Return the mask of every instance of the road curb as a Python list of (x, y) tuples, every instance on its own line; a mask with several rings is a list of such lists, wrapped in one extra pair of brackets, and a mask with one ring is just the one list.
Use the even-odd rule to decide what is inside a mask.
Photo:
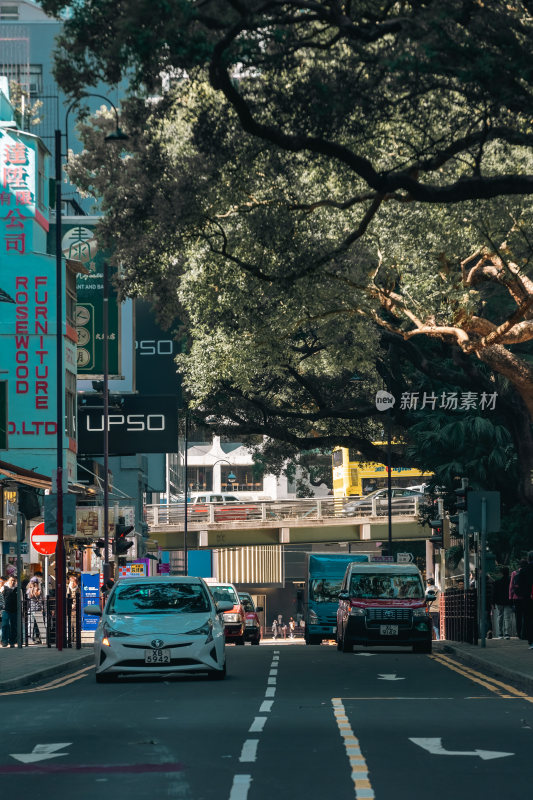
[(517, 670), (502, 666), (470, 652), (466, 652), (460, 648), (455, 647), (451, 644), (443, 644), (438, 650), (434, 647), (434, 652), (443, 652), (454, 656), (465, 665), (484, 670), (486, 674), (498, 679), (509, 681), (522, 690), (526, 691), (530, 694), (533, 694), (533, 677)]
[(92, 651), (91, 652), (58, 664), (53, 665), (34, 670), (5, 681), (0, 681), (0, 692), (15, 690), (32, 684), (47, 678), (59, 677), (60, 676), (92, 664), (94, 660), (94, 655)]

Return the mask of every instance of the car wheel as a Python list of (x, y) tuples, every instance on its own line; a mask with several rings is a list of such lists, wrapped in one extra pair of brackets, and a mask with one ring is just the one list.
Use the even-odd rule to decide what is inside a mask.
[(109, 673), (103, 672), (105, 673), (96, 673), (95, 676), (96, 683), (113, 683), (118, 680), (118, 676), (113, 673)]
[(245, 643), (245, 637), (243, 636), (236, 639), (235, 642), (236, 645), (244, 645)]
[(315, 635), (309, 635), (306, 639), (306, 645), (320, 645), (322, 641), (322, 637)]
[(260, 643), (260, 637), (256, 637), (252, 639), (251, 642), (252, 645), (259, 645)]
[(226, 678), (226, 664), (225, 662), (222, 670), (210, 670), (208, 673), (208, 680), (222, 680)]
[(431, 641), (427, 642), (418, 643), (413, 645), (413, 653), (417, 653), (430, 654), (432, 653), (432, 642)]

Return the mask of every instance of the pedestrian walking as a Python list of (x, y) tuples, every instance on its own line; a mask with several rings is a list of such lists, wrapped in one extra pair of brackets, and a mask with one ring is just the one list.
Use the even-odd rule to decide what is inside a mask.
[(272, 629), (273, 639), (275, 640), (277, 639), (278, 631), (278, 623), (277, 619), (274, 619), (272, 625)]
[(518, 568), (511, 573), (509, 588), (509, 596), (512, 602), (515, 616), (516, 632), (519, 639), (525, 639), (524, 628), (524, 602), (525, 598), (521, 598), (519, 594), (518, 577), (521, 569), (527, 566), (527, 559), (522, 559), (519, 563)]
[(524, 633), (530, 649), (533, 650), (533, 599), (532, 595), (533, 589), (533, 551), (528, 552), (527, 565), (520, 570), (518, 577), (518, 594), (524, 601)]
[(31, 638), (34, 644), (42, 644), (41, 634), (39, 626), (40, 621), (42, 625), (43, 603), (42, 591), (39, 579), (34, 576), (29, 581), (26, 591), (28, 602), (28, 638)]
[(503, 565), (500, 569), (502, 576), (494, 582), (493, 589), (494, 617), (497, 624), (496, 638), (510, 639), (512, 625), (513, 611), (512, 602), (509, 596), (509, 585), (510, 581), (509, 574), (509, 568)]
[(289, 620), (289, 638), (294, 639), (295, 626), (295, 622), (292, 616), (291, 616)]
[(17, 639), (17, 597), (16, 580), (13, 574), (10, 574), (3, 587), (4, 609), (2, 613), (1, 641), (2, 647), (15, 647)]

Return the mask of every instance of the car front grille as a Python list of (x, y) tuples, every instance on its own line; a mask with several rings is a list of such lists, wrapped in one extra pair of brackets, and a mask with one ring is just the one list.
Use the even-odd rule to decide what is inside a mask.
[(197, 659), (183, 658), (173, 658), (170, 662), (164, 663), (145, 663), (144, 660), (138, 659), (125, 659), (113, 665), (115, 667), (157, 668), (163, 670), (166, 668), (182, 666), (196, 666), (201, 663)]
[(367, 624), (384, 624), (388, 623), (399, 624), (405, 624), (410, 625), (412, 622), (412, 613), (411, 609), (401, 608), (368, 608), (366, 612)]

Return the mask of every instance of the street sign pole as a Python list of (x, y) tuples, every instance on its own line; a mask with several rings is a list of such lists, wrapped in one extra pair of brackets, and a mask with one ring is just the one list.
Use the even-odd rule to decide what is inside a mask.
[(21, 512), (17, 512), (17, 519), (16, 555), (17, 573), (17, 644), (20, 649), (23, 645), (23, 615), (22, 578), (22, 561), (21, 544), (25, 536), (25, 517)]
[(486, 648), (486, 620), (487, 616), (486, 611), (487, 584), (486, 567), (486, 546), (487, 524), (487, 505), (486, 498), (482, 496), (481, 505), (481, 525), (480, 548), (480, 578), (481, 582), (480, 591), (481, 619), (480, 631), (481, 647)]

